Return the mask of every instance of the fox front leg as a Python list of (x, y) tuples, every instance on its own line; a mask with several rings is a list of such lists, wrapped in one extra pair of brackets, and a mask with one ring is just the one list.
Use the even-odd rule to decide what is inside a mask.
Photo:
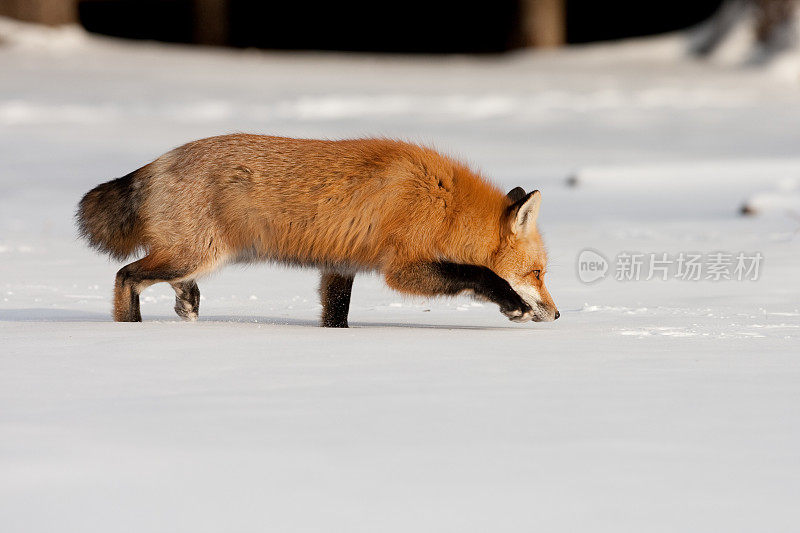
[(348, 328), (348, 317), (351, 294), (354, 276), (350, 275), (344, 275), (334, 272), (329, 272), (323, 271), (321, 276), (320, 289), (320, 295), (323, 308), (320, 325), (323, 327)]
[(495, 303), (500, 307), (500, 311), (512, 321), (528, 321), (533, 313), (531, 308), (511, 287), (507, 282), (488, 268), (476, 265), (447, 262), (410, 263), (386, 272), (386, 280), (388, 285), (398, 291), (426, 296), (443, 295), (455, 295), (466, 292), (472, 292), (477, 296)]

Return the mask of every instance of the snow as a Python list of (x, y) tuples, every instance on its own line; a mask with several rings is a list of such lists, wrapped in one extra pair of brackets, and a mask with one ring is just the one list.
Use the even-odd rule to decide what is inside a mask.
[[(800, 517), (795, 498), (800, 488), (800, 298), (799, 209), (785, 205), (742, 218), (740, 207), (758, 194), (796, 195), (800, 109), (796, 85), (765, 70), (691, 61), (681, 52), (680, 37), (507, 56), (419, 58), (363, 55), (232, 51), (113, 41), (68, 30), (46, 30), (0, 20), (0, 271), (0, 523), (6, 531), (531, 531), (794, 531)], [(540, 220), (551, 258), (546, 282), (563, 316), (554, 323), (517, 325), (506, 320), (492, 304), (477, 305), (467, 298), (420, 300), (393, 294), (376, 275), (356, 277), (349, 330), (318, 329), (317, 273), (271, 266), (230, 267), (201, 282), (201, 321), (183, 324), (174, 314), (172, 289), (157, 284), (142, 295), (143, 324), (115, 324), (109, 318), (111, 283), (119, 265), (95, 254), (76, 238), (71, 216), (79, 197), (95, 184), (126, 173), (186, 140), (233, 131), (334, 138), (382, 134), (428, 143), (467, 160), (504, 187), (539, 188), (544, 196)], [(620, 253), (762, 253), (762, 269), (756, 281), (616, 281), (613, 264), (605, 278), (586, 285), (577, 278), (577, 257), (588, 248), (611, 260)]]

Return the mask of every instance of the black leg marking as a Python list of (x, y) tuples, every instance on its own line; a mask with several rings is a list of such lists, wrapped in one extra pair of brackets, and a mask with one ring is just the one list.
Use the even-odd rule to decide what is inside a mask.
[(495, 274), (491, 269), (481, 266), (443, 262), (433, 263), (434, 268), (440, 276), (449, 280), (452, 285), (462, 290), (472, 290), (476, 296), (481, 297), (498, 304), (502, 313), (512, 319), (522, 316), (526, 313), (531, 311), (531, 307), (514, 291), (507, 281)]
[(187, 280), (171, 284), (176, 294), (175, 312), (182, 318), (190, 321), (197, 320), (199, 312), (200, 294), (199, 288), (194, 280)]
[(390, 285), (398, 289), (413, 293), (432, 295), (455, 295), (469, 290), (479, 297), (498, 304), (502, 313), (512, 320), (519, 318), (531, 311), (531, 307), (517, 294), (505, 280), (486, 267), (448, 262), (435, 262), (410, 265), (391, 275), (391, 279), (387, 278)]
[(320, 295), (323, 308), (321, 319), (321, 326), (326, 327), (347, 328), (348, 324), (347, 320), (351, 296), (352, 285), (354, 280), (354, 275), (347, 276), (331, 272), (323, 272), (321, 277), (320, 290)]

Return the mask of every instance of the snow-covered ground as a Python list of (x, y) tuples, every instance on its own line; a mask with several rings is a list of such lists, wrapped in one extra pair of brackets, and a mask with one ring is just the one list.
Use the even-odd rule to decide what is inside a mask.
[[(41, 31), (0, 20), (0, 530), (10, 532), (429, 531), (790, 532), (800, 524), (800, 208), (800, 94), (797, 86), (762, 69), (703, 64), (685, 59), (683, 36), (546, 53), (474, 58), (422, 58), (213, 50), (90, 38), (75, 30)], [(551, 254), (547, 284), (563, 316), (551, 324), (513, 324), (490, 305), (468, 300), (412, 300), (390, 292), (375, 275), (356, 278), (349, 331), (317, 329), (316, 272), (269, 267), (229, 268), (202, 282), (201, 321), (184, 324), (172, 313), (172, 289), (157, 285), (143, 294), (143, 324), (116, 324), (109, 319), (111, 284), (119, 265), (92, 253), (76, 238), (71, 216), (80, 196), (97, 183), (125, 174), (186, 140), (233, 131), (334, 138), (385, 134), (428, 143), (468, 160), (505, 187), (539, 188), (544, 195), (540, 221)], [(706, 269), (716, 252), (762, 258), (757, 280), (678, 280), (672, 263), (668, 281), (651, 279), (645, 262), (640, 281), (616, 281), (623, 254), (700, 254)], [(577, 258), (587, 248), (608, 260), (606, 278), (587, 285), (579, 279)], [(746, 203), (757, 205), (758, 216), (739, 216)]]

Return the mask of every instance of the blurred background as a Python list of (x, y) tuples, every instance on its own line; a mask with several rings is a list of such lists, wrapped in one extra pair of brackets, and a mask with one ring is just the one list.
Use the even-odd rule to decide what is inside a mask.
[[(690, 2), (644, 2), (632, 0), (613, 0), (602, 2), (587, 0), (499, 0), (492, 2), (465, 3), (451, 0), (437, 1), (409, 0), (400, 3), (362, 2), (258, 2), (246, 0), (0, 0), (0, 14), (26, 21), (52, 25), (79, 23), (90, 32), (136, 39), (278, 49), (308, 49), (416, 53), (496, 53), (529, 46), (547, 47), (656, 34), (690, 27), (707, 19), (721, 7), (723, 0), (698, 0)], [(759, 13), (759, 31), (766, 34), (789, 15), (791, 0), (750, 0)]]

